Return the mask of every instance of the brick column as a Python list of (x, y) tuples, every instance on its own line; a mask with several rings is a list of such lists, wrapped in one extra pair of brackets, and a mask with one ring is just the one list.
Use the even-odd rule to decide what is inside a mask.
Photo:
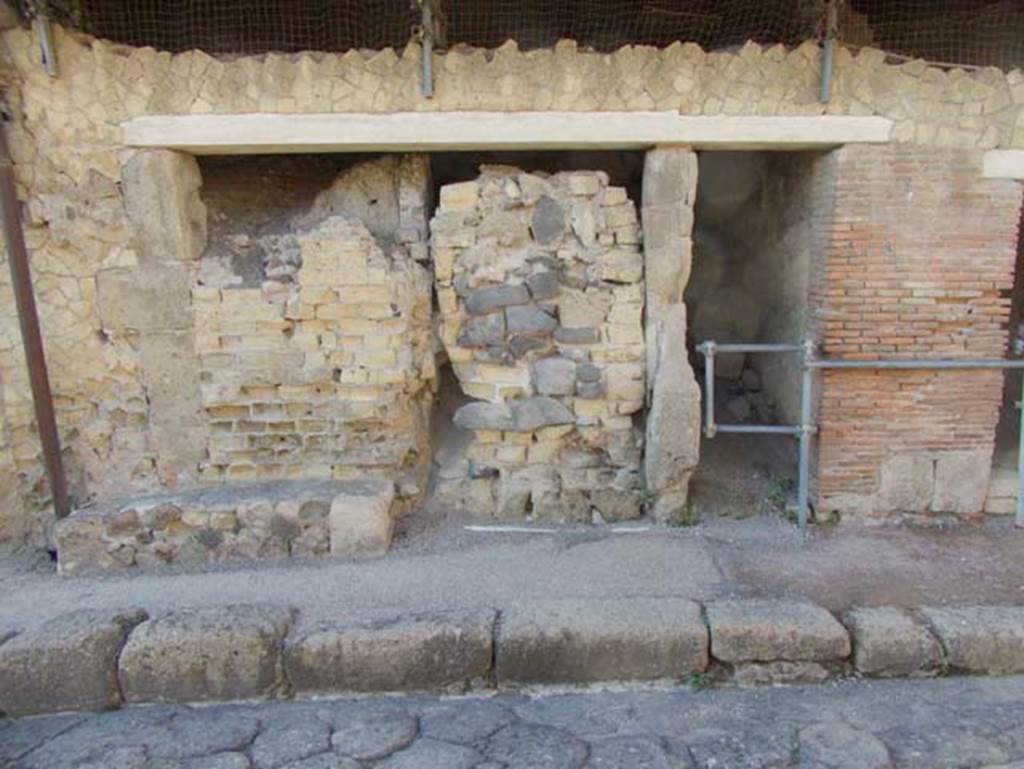
[[(1005, 355), (1021, 193), (1015, 182), (980, 179), (981, 152), (900, 145), (866, 146), (853, 145), (833, 153), (834, 207), (827, 218), (825, 250), (812, 278), (811, 306), (826, 355), (847, 358), (997, 358)], [(864, 371), (827, 371), (822, 382), (818, 468), (818, 510), (871, 515), (911, 512), (971, 514), (981, 512), (987, 487), (1004, 377), (1002, 371)]]
[(643, 180), (642, 218), (644, 239), (646, 372), (649, 408), (646, 427), (644, 470), (647, 491), (655, 496), (651, 513), (660, 520), (669, 519), (685, 511), (689, 479), (698, 462), (700, 441), (700, 391), (689, 363), (686, 345), (686, 308), (682, 298), (691, 271), (693, 214), (698, 170), (696, 153), (686, 147), (658, 147), (646, 153)]

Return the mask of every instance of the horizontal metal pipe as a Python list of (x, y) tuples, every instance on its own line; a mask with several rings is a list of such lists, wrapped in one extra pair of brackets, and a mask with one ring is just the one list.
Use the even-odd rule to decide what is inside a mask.
[(774, 425), (741, 425), (737, 424), (731, 425), (715, 424), (716, 431), (720, 433), (738, 433), (761, 434), (785, 434), (796, 435), (800, 432), (800, 428), (796, 426)]
[(815, 359), (806, 362), (808, 368), (821, 369), (1013, 369), (1024, 368), (1024, 360), (985, 359), (895, 359), (861, 360)]
[[(721, 353), (759, 353), (782, 352), (798, 352), (802, 349), (799, 345), (778, 343), (752, 344), (729, 344), (713, 343), (716, 354)], [(703, 353), (705, 343), (697, 345), (698, 351)]]

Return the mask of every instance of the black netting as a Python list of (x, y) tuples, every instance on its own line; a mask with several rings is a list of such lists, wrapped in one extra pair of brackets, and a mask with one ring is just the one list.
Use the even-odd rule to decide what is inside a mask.
[[(677, 40), (696, 42), (709, 51), (737, 46), (748, 40), (791, 45), (822, 35), (827, 0), (425, 0), (437, 6), (439, 48), (463, 44), (493, 48), (512, 38), (524, 49), (547, 46), (564, 37), (594, 50), (610, 51), (627, 44), (668, 45)], [(219, 54), (310, 50), (327, 51), (404, 46), (411, 38), (421, 15), (415, 0), (30, 0), (57, 22), (113, 41), (174, 51), (196, 48)], [(945, 64), (1011, 67), (1024, 65), (1024, 0), (841, 0), (839, 16), (839, 40), (852, 47), (875, 46), (893, 54)]]

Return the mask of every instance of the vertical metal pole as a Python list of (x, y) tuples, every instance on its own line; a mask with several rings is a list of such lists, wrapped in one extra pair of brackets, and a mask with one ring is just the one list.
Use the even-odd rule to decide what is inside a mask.
[(798, 476), (798, 524), (801, 530), (806, 529), (809, 510), (809, 478), (810, 442), (813, 429), (811, 423), (811, 408), (812, 370), (809, 364), (814, 348), (811, 339), (804, 342), (804, 350), (801, 383), (801, 396), (800, 419)]
[(1022, 371), (1021, 398), (1016, 405), (1020, 412), (1020, 430), (1018, 452), (1018, 465), (1017, 506), (1015, 520), (1015, 525), (1024, 529), (1024, 371)]
[(834, 53), (838, 22), (838, 0), (829, 0), (826, 13), (824, 46), (820, 82), (820, 102), (824, 104), (830, 102), (834, 64)]
[(0, 208), (2, 212), (2, 225), (16, 306), (18, 314), (35, 412), (35, 416), (56, 515), (60, 518), (68, 515), (71, 507), (63, 470), (59, 437), (56, 424), (42, 338), (35, 301), (27, 250), (21, 226), (20, 207), (17, 197), (12, 163), (9, 154), (3, 126), (0, 122)]
[(705, 436), (712, 439), (717, 433), (714, 415), (714, 366), (716, 346), (714, 342), (704, 342), (705, 364)]

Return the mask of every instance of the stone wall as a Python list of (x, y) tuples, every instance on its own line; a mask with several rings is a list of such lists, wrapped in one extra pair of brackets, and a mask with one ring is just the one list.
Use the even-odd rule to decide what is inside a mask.
[[(60, 77), (48, 78), (39, 62), (38, 45), (28, 30), (6, 29), (0, 39), (0, 67), (4, 112), (13, 117), (8, 131), (21, 198), (26, 204), (25, 224), (71, 491), (80, 502), (112, 494), (157, 489), (187, 479), (186, 464), (158, 454), (174, 422), (161, 423), (149, 399), (174, 372), (152, 369), (158, 349), (105, 330), (97, 288), (101, 271), (135, 268), (145, 260), (130, 217), (132, 202), (122, 183), (122, 169), (132, 156), (122, 145), (120, 123), (139, 115), (257, 112), (367, 112), (473, 110), (677, 110), (684, 114), (814, 115), (819, 114), (883, 115), (896, 121), (894, 138), (900, 147), (1024, 148), (1024, 79), (1019, 72), (942, 70), (917, 62), (889, 65), (880, 51), (837, 52), (832, 102), (818, 103), (821, 48), (809, 42), (793, 50), (749, 44), (738, 51), (705, 52), (694, 44), (676, 44), (662, 51), (637, 45), (609, 54), (585, 52), (566, 40), (552, 49), (521, 52), (510, 42), (493, 51), (462, 49), (435, 56), (436, 98), (426, 101), (419, 92), (420, 50), (415, 44), (401, 51), (249, 56), (218, 59), (197, 51), (174, 54), (126, 47), (54, 30)], [(10, 460), (0, 451), (0, 472), (14, 476), (31, 517), (18, 532), (4, 525), (0, 539), (26, 539), (38, 545), (48, 540), (47, 494), (7, 270), (0, 268), (0, 373), (3, 419)], [(181, 341), (177, 328), (164, 327), (159, 342), (170, 347)]]
[[(835, 200), (827, 225), (829, 240), (812, 276), (813, 321), (822, 338), (824, 355), (857, 359), (897, 357), (999, 358), (1005, 355), (1022, 188), (1014, 182), (978, 178), (979, 151), (897, 147), (850, 147), (831, 153)], [(880, 515), (903, 512), (978, 514), (982, 509), (987, 488), (1004, 376), (1001, 371), (867, 371), (827, 371), (822, 384), (819, 445), (819, 511)]]
[(474, 432), (466, 452), (465, 476), (445, 479), (439, 493), (485, 516), (590, 522), (592, 511), (605, 521), (637, 517), (641, 511), (641, 437), (633, 417), (644, 407), (643, 260), (636, 208), (622, 187), (611, 187), (604, 172), (526, 173), (514, 167), (484, 167), (478, 179), (441, 187), (439, 208), (431, 223), (432, 250), (440, 315), (440, 336), (462, 391), (477, 401), (462, 406), (454, 415), (455, 425)]

